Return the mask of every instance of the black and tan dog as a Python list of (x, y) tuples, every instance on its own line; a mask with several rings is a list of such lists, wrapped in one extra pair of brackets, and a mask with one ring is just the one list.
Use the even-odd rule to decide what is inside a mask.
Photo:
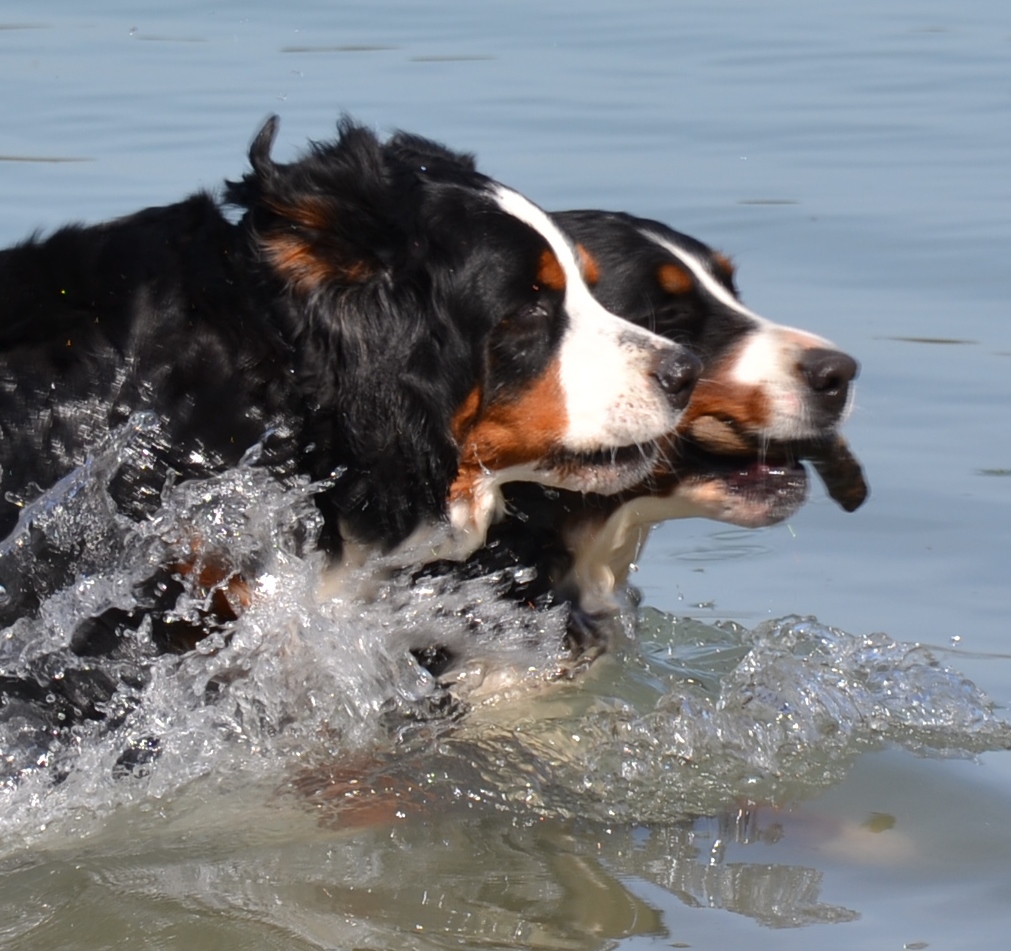
[[(298, 162), (282, 166), (269, 157), (277, 123), (271, 121), (252, 144), (252, 172), (225, 193), (244, 212), (237, 224), (206, 194), (94, 228), (69, 228), (0, 255), (4, 318), (0, 331), (0, 449), (5, 493), (50, 484), (85, 459), (91, 446), (144, 409), (157, 415), (159, 437), (136, 468), (125, 467), (111, 485), (123, 510), (140, 516), (156, 501), (166, 476), (200, 477), (235, 465), (249, 446), (263, 440), (262, 462), (280, 479), (339, 477), (316, 498), (325, 523), (321, 541), (337, 564), (431, 538), (442, 578), (484, 574), (504, 564), (526, 568), (510, 594), (533, 604), (570, 603), (570, 647), (579, 656), (605, 644), (601, 623), (653, 523), (697, 515), (755, 527), (787, 518), (806, 498), (803, 459), (811, 460), (844, 508), (861, 504), (863, 477), (836, 431), (850, 402), (856, 363), (820, 338), (769, 322), (739, 303), (728, 259), (656, 222), (598, 211), (546, 215), (526, 199), (477, 173), (472, 160), (407, 134), (381, 143), (368, 131), (344, 122), (337, 142), (314, 145)], [(102, 716), (102, 702), (117, 685), (103, 675), (103, 658), (115, 655), (123, 628), (166, 618), (182, 585), (214, 592), (214, 624), (242, 609), (245, 565), (203, 557), (199, 539), (192, 562), (174, 561), (133, 612), (112, 611), (84, 622), (69, 648), (78, 655), (99, 657), (85, 683), (0, 676), (5, 695), (54, 704), (62, 723)], [(452, 676), (453, 650), (436, 641), (414, 645), (416, 659), (438, 677)], [(170, 625), (154, 628), (159, 649), (184, 649), (203, 632)], [(0, 578), (14, 594), (5, 611), (30, 611), (41, 590), (18, 590), (17, 579)], [(11, 508), (4, 528), (31, 533)]]
[[(0, 535), (18, 535), (0, 572), (6, 599), (0, 611), (5, 624), (33, 611), (45, 595), (72, 575), (79, 553), (40, 535), (18, 504), (79, 468), (93, 449), (142, 412), (156, 419), (156, 435), (134, 464), (124, 464), (109, 482), (118, 509), (138, 518), (157, 506), (166, 479), (197, 479), (236, 466), (252, 445), (262, 443), (261, 462), (280, 480), (336, 478), (315, 497), (324, 524), (320, 541), (337, 564), (348, 552), (386, 552), (432, 534), (437, 553), (459, 559), (480, 546), (501, 504), (501, 485), (523, 479), (574, 491), (611, 494), (639, 483), (660, 459), (661, 440), (676, 427), (701, 366), (686, 347), (607, 313), (588, 291), (574, 245), (551, 218), (526, 198), (479, 173), (470, 158), (404, 133), (384, 141), (351, 121), (341, 121), (336, 140), (314, 144), (290, 165), (271, 158), (277, 119), (268, 120), (249, 149), (250, 173), (226, 186), (224, 202), (204, 193), (101, 225), (67, 227), (0, 252)], [(212, 586), (229, 596), (240, 565), (210, 566), (200, 553), (215, 540), (196, 539), (194, 561), (167, 566), (177, 582)], [(140, 623), (141, 611), (113, 614), (75, 634), (71, 649), (86, 655), (116, 651), (116, 625)], [(31, 578), (19, 571), (18, 545), (41, 546)], [(70, 698), (63, 723), (97, 708)], [(5, 695), (40, 687), (10, 673)], [(61, 695), (47, 680), (40, 693)]]
[[(809, 491), (805, 460), (819, 473), (829, 493), (847, 512), (859, 508), (868, 493), (862, 471), (839, 432), (852, 401), (857, 362), (823, 338), (767, 320), (746, 308), (738, 298), (731, 260), (702, 243), (659, 222), (621, 213), (592, 210), (557, 213), (552, 217), (578, 245), (590, 288), (603, 305), (633, 322), (692, 348), (703, 360), (703, 372), (677, 428), (666, 441), (662, 458), (636, 486), (608, 496), (551, 491), (527, 483), (506, 487), (507, 516), (492, 526), (487, 546), (474, 556), (464, 570), (474, 575), (501, 572), (523, 580), (511, 585), (511, 596), (542, 607), (566, 601), (570, 607), (569, 643), (576, 657), (605, 647), (618, 595), (653, 526), (670, 519), (702, 517), (747, 527), (763, 527), (785, 520), (803, 504)], [(443, 648), (423, 654), (441, 674), (452, 669), (453, 655)]]

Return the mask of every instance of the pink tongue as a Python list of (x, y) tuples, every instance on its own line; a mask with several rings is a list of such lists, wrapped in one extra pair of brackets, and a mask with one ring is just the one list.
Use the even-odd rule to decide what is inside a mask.
[(804, 469), (798, 465), (789, 466), (771, 464), (755, 461), (744, 466), (729, 477), (728, 482), (739, 488), (746, 488), (766, 485), (772, 482), (789, 478), (795, 479), (804, 477)]

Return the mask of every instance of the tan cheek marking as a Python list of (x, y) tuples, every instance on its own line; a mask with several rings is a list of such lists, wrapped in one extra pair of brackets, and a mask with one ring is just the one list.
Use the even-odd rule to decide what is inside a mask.
[(771, 423), (772, 413), (770, 401), (761, 386), (742, 384), (730, 378), (729, 371), (737, 356), (732, 354), (715, 368), (706, 370), (696, 387), (678, 425), (678, 432), (691, 433), (695, 423), (706, 417), (732, 421), (738, 429), (744, 432), (759, 434)]
[(473, 426), (481, 406), (481, 389), (477, 387), (468, 394), (468, 395), (455, 413), (451, 422), (451, 430), (455, 441), (458, 446), (463, 446), (468, 433)]
[(556, 255), (549, 249), (545, 249), (541, 255), (536, 279), (537, 283), (555, 291), (564, 291), (566, 284), (566, 279), (564, 271)]
[(597, 284), (600, 278), (600, 274), (599, 267), (596, 260), (588, 250), (581, 244), (576, 246), (580, 261), (583, 277), (587, 285), (591, 287)]
[(692, 422), (690, 432), (691, 437), (711, 451), (722, 454), (748, 454), (753, 448), (753, 442), (741, 432), (741, 427), (731, 422), (724, 416), (714, 414), (701, 416)]
[(557, 363), (553, 363), (542, 376), (516, 397), (481, 406), (478, 391), (471, 392), (454, 416), (453, 432), (460, 449), (460, 463), (457, 477), (450, 491), (450, 502), (473, 497), (475, 483), (488, 471), (495, 473), (510, 467), (539, 462), (559, 448), (568, 422)]
[(691, 292), (694, 287), (694, 279), (688, 271), (678, 265), (669, 262), (660, 265), (656, 274), (659, 285), (665, 292), (675, 295), (682, 295)]

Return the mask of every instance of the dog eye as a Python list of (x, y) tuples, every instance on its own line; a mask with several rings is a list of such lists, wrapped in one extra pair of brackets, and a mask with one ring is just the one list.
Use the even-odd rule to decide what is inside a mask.
[(509, 321), (518, 329), (532, 329), (536, 326), (547, 321), (551, 314), (549, 307), (543, 302), (531, 302), (519, 308)]
[(665, 308), (656, 314), (654, 330), (678, 342), (689, 342), (701, 332), (703, 323), (703, 316), (696, 310), (684, 308)]
[(653, 323), (653, 330), (658, 334), (677, 344), (681, 344), (690, 347), (698, 347), (703, 328), (701, 320), (690, 314), (680, 314), (678, 318), (660, 317)]

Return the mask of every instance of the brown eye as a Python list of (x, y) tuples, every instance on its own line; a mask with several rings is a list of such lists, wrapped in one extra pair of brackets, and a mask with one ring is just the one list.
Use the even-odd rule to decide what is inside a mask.
[(550, 316), (549, 308), (542, 302), (532, 302), (521, 307), (513, 316), (511, 322), (519, 329), (533, 329), (536, 325), (544, 323)]
[(548, 307), (542, 302), (534, 302), (523, 306), (518, 312), (518, 316), (522, 319), (537, 320), (546, 318), (548, 315)]
[(704, 316), (697, 308), (683, 307), (669, 307), (660, 309), (655, 318), (655, 331), (677, 342), (689, 343), (701, 334)]

